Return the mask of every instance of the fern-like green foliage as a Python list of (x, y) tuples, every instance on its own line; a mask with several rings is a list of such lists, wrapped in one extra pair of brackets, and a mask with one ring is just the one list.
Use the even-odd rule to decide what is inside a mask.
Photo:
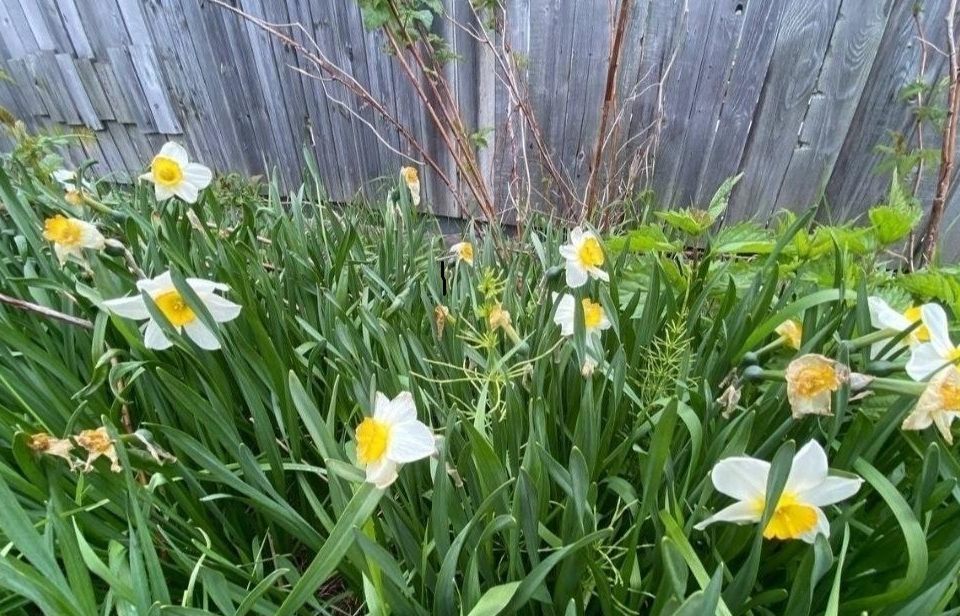
[(907, 193), (898, 178), (898, 173), (894, 171), (887, 203), (872, 208), (867, 212), (877, 241), (884, 246), (894, 244), (905, 239), (921, 220), (922, 216), (922, 210), (915, 197)]

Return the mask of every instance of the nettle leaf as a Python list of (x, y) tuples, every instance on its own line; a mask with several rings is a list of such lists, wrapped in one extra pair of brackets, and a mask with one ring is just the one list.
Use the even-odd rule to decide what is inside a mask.
[(945, 268), (938, 270), (928, 270), (904, 274), (896, 279), (896, 283), (904, 290), (916, 296), (938, 300), (950, 306), (955, 315), (960, 313), (960, 268)]
[(883, 245), (888, 245), (903, 240), (916, 226), (922, 218), (922, 210), (914, 197), (906, 192), (898, 179), (896, 171), (894, 170), (887, 204), (874, 207), (869, 210), (868, 215), (873, 227), (874, 234), (879, 242)]
[(708, 212), (714, 222), (718, 218), (725, 212), (728, 205), (730, 196), (733, 189), (743, 176), (743, 173), (730, 177), (723, 182), (714, 195), (708, 208)]
[(775, 237), (771, 231), (753, 222), (746, 221), (721, 229), (714, 240), (712, 252), (716, 254), (767, 254), (771, 252), (775, 244)]
[(682, 210), (663, 210), (653, 213), (659, 218), (672, 227), (691, 235), (697, 236), (702, 234), (713, 224), (714, 220), (706, 210), (694, 209), (686, 209)]
[(614, 252), (630, 251), (628, 252), (675, 251), (679, 250), (679, 246), (669, 241), (661, 228), (653, 225), (643, 225), (625, 235), (611, 238), (606, 241), (607, 248)]
[(374, 30), (383, 26), (390, 20), (391, 14), (388, 8), (379, 2), (374, 3), (361, 5), (361, 13), (364, 27), (369, 30)]

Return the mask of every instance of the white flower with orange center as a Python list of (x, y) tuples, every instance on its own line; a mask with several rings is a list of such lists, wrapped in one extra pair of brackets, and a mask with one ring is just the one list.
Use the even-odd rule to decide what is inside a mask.
[(410, 193), (411, 199), (411, 203), (416, 207), (420, 205), (421, 201), (421, 187), (417, 169), (413, 167), (407, 166), (400, 169), (400, 176), (401, 180), (406, 186)]
[[(863, 482), (861, 478), (846, 478), (829, 475), (826, 453), (817, 441), (810, 441), (794, 455), (787, 480), (770, 519), (763, 531), (764, 538), (786, 540), (799, 539), (813, 544), (818, 534), (829, 536), (829, 524), (822, 508), (846, 499), (856, 494)], [(730, 522), (740, 524), (761, 522), (767, 499), (767, 485), (770, 467), (768, 462), (747, 456), (725, 458), (716, 464), (711, 472), (711, 480), (717, 491), (738, 500), (695, 526), (699, 531), (716, 522)]]
[(83, 249), (103, 250), (105, 244), (105, 238), (97, 229), (95, 225), (85, 221), (57, 214), (51, 218), (47, 218), (44, 223), (43, 238), (54, 243), (54, 251), (62, 265), (70, 258), (83, 262)]
[(943, 308), (937, 304), (929, 303), (920, 307), (921, 320), (926, 331), (927, 340), (912, 347), (911, 354), (905, 368), (908, 375), (916, 381), (922, 381), (928, 379), (946, 366), (960, 362), (960, 349), (951, 340), (947, 316)]
[[(178, 332), (183, 332), (199, 346), (207, 350), (218, 350), (221, 345), (215, 334), (201, 321), (176, 288), (168, 271), (155, 278), (137, 281), (137, 289), (150, 296), (157, 308)], [(104, 301), (104, 306), (110, 311), (119, 316), (136, 320), (149, 319), (145, 329), (144, 342), (149, 349), (163, 350), (173, 345), (160, 326), (151, 316), (144, 298), (140, 295)], [(242, 307), (220, 296), (215, 292), (230, 290), (227, 285), (199, 278), (186, 278), (187, 283), (216, 322), (223, 323), (236, 319)]]
[[(601, 304), (588, 298), (581, 299), (584, 328), (587, 335), (596, 334), (611, 327), (611, 324)], [(569, 294), (564, 294), (557, 305), (554, 317), (554, 322), (559, 325), (563, 336), (573, 336), (575, 329), (575, 298)]]
[(77, 444), (88, 452), (87, 459), (84, 464), (84, 470), (88, 471), (92, 469), (92, 465), (96, 460), (102, 456), (110, 460), (111, 464), (111, 470), (114, 472), (120, 472), (121, 468), (113, 439), (111, 439), (105, 427), (81, 431), (75, 438)]
[(377, 391), (373, 416), (365, 418), (355, 430), (357, 463), (365, 467), (366, 481), (383, 490), (396, 481), (399, 464), (410, 463), (433, 455), (436, 451), (436, 439), (429, 427), (417, 420), (415, 404), (411, 392), (402, 392), (392, 400)]
[(566, 281), (568, 286), (572, 288), (578, 288), (584, 285), (591, 277), (608, 282), (609, 276), (602, 268), (605, 260), (605, 256), (600, 242), (594, 233), (590, 231), (584, 231), (578, 226), (571, 231), (569, 244), (562, 245), (559, 250), (561, 255), (566, 261)]
[(953, 438), (951, 430), (951, 423), (960, 416), (960, 370), (951, 365), (939, 371), (932, 377), (911, 413), (906, 417), (901, 426), (903, 430), (924, 430), (934, 424), (948, 444), (953, 444)]
[(787, 346), (796, 350), (800, 349), (802, 342), (803, 331), (800, 322), (796, 320), (790, 319), (782, 323), (775, 328), (775, 332), (780, 335), (781, 339), (785, 342)]
[(458, 262), (464, 262), (472, 266), (474, 263), (474, 252), (473, 245), (469, 242), (463, 241), (465, 242), (459, 242), (451, 246), (449, 253), (456, 257)]
[(154, 183), (156, 200), (161, 201), (176, 196), (188, 203), (195, 203), (201, 190), (205, 188), (211, 183), (213, 176), (211, 170), (203, 165), (189, 162), (188, 154), (182, 146), (174, 142), (167, 142), (161, 149), (160, 153), (154, 157), (151, 163), (150, 171), (139, 178)]
[(805, 354), (793, 360), (788, 366), (786, 372), (787, 390), (788, 398), (794, 419), (808, 414), (831, 415), (832, 394), (850, 379), (850, 371), (846, 366), (822, 355), (814, 354)]
[[(905, 347), (911, 347), (930, 341), (930, 333), (928, 327), (922, 323), (922, 314), (923, 306), (911, 306), (901, 313), (893, 309), (886, 301), (879, 297), (871, 296), (868, 300), (871, 321), (871, 325), (878, 330), (888, 330), (895, 335), (904, 331), (911, 330), (902, 340), (891, 346), (888, 341), (880, 341), (872, 344), (871, 357), (880, 358), (885, 347), (892, 346), (886, 356), (892, 355), (896, 351)], [(919, 327), (913, 327), (919, 323)]]

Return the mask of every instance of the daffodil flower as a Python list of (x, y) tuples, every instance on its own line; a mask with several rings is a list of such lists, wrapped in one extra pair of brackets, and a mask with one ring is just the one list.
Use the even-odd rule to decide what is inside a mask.
[(960, 349), (951, 341), (948, 322), (945, 311), (940, 305), (931, 303), (921, 306), (920, 311), (923, 325), (926, 329), (929, 341), (918, 344), (912, 348), (911, 355), (905, 367), (907, 374), (916, 381), (922, 381), (927, 379), (947, 365), (960, 361)]
[(951, 428), (952, 422), (960, 416), (960, 370), (951, 365), (935, 374), (929, 382), (913, 410), (906, 418), (902, 424), (902, 430), (923, 430), (934, 424), (946, 442), (952, 445), (953, 439)]
[[(888, 330), (899, 333), (909, 330), (916, 324), (922, 321), (922, 314), (923, 306), (911, 306), (902, 313), (891, 308), (887, 302), (880, 297), (870, 296), (868, 300), (871, 321), (871, 325), (878, 330)], [(930, 341), (930, 332), (926, 325), (921, 323), (906, 336), (891, 347), (887, 355), (891, 355), (895, 352), (907, 346), (911, 347)], [(890, 344), (886, 341), (880, 341), (872, 344), (871, 357), (880, 358), (884, 349)]]
[(566, 261), (566, 281), (568, 286), (572, 288), (578, 288), (584, 285), (591, 277), (604, 281), (610, 280), (608, 274), (601, 268), (604, 263), (605, 258), (601, 244), (593, 232), (589, 231), (583, 231), (580, 227), (576, 227), (571, 232), (569, 244), (562, 245), (559, 250), (561, 255)]
[[(216, 350), (220, 348), (220, 343), (215, 334), (203, 324), (175, 287), (168, 271), (152, 279), (137, 281), (137, 289), (148, 294), (162, 314), (178, 332), (182, 331), (200, 347), (207, 350)], [(113, 313), (119, 316), (136, 320), (148, 319), (144, 339), (146, 346), (151, 349), (162, 350), (172, 346), (172, 342), (167, 338), (159, 324), (153, 320), (141, 294), (105, 301), (104, 306)], [(223, 323), (236, 319), (242, 307), (218, 295), (215, 291), (227, 291), (229, 287), (223, 284), (197, 278), (187, 278), (186, 282), (195, 293), (217, 323)]]
[(54, 244), (54, 251), (62, 265), (70, 258), (83, 262), (83, 249), (103, 250), (105, 243), (105, 238), (97, 229), (95, 225), (88, 222), (58, 214), (45, 220), (44, 226), (43, 237)]
[[(856, 494), (863, 482), (860, 478), (846, 478), (828, 475), (828, 465), (826, 453), (817, 441), (810, 441), (795, 454), (783, 491), (777, 502), (773, 514), (763, 532), (764, 538), (786, 540), (799, 539), (813, 544), (818, 534), (829, 536), (829, 524), (821, 508), (842, 501)], [(716, 464), (711, 472), (712, 483), (718, 491), (737, 500), (737, 502), (721, 510), (694, 527), (701, 530), (716, 522), (730, 522), (740, 524), (761, 522), (767, 499), (766, 489), (770, 467), (769, 462), (746, 456), (723, 459)]]
[(787, 346), (796, 350), (800, 349), (802, 342), (802, 337), (803, 333), (801, 324), (795, 320), (791, 319), (783, 322), (775, 328), (775, 332), (783, 339)]
[(155, 187), (155, 195), (158, 202), (176, 196), (188, 203), (195, 203), (201, 190), (205, 188), (211, 183), (213, 175), (210, 169), (198, 163), (191, 163), (184, 147), (174, 142), (167, 142), (152, 161), (150, 171), (139, 178), (152, 182)]
[(787, 390), (788, 398), (794, 419), (810, 414), (831, 415), (832, 393), (838, 390), (842, 384), (849, 380), (850, 372), (847, 367), (825, 356), (816, 354), (805, 354), (793, 360), (788, 366), (786, 372)]
[(436, 440), (429, 427), (417, 420), (414, 400), (410, 392), (402, 392), (391, 400), (378, 391), (376, 397), (373, 417), (366, 417), (356, 429), (356, 448), (357, 462), (365, 467), (366, 481), (384, 490), (396, 480), (398, 465), (413, 462), (427, 457), (436, 453)]
[(40, 454), (54, 456), (62, 458), (69, 463), (71, 469), (75, 468), (77, 461), (75, 457), (71, 453), (74, 448), (73, 442), (69, 439), (65, 438), (63, 439), (54, 437), (48, 433), (44, 432), (31, 434), (27, 440), (27, 444), (30, 449)]
[[(588, 298), (581, 299), (585, 332), (589, 335), (598, 334), (612, 326), (601, 304)], [(573, 336), (575, 329), (575, 298), (569, 294), (564, 294), (557, 305), (554, 317), (554, 322), (559, 325), (563, 336)], [(557, 295), (553, 294), (555, 299)]]
[(410, 192), (411, 202), (414, 207), (420, 206), (421, 200), (421, 187), (417, 169), (413, 167), (408, 166), (401, 168), (400, 177)]
[(451, 246), (449, 253), (455, 256), (458, 262), (464, 262), (472, 266), (474, 263), (474, 250), (472, 244), (469, 242), (463, 241), (465, 242), (459, 242)]
[(88, 471), (92, 469), (92, 465), (99, 457), (105, 457), (110, 460), (112, 472), (119, 472), (121, 468), (113, 439), (111, 439), (105, 427), (81, 431), (75, 438), (77, 444), (88, 452), (87, 459), (84, 464), (84, 472)]

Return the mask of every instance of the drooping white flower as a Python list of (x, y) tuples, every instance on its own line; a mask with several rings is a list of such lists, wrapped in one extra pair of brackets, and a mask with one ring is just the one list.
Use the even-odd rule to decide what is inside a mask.
[(400, 175), (401, 179), (409, 190), (411, 198), (411, 202), (414, 207), (420, 206), (421, 200), (421, 187), (417, 169), (411, 166), (401, 167)]
[(559, 250), (561, 255), (566, 261), (566, 282), (572, 289), (584, 286), (590, 277), (605, 281), (609, 280), (608, 274), (601, 268), (604, 263), (605, 258), (601, 244), (593, 232), (589, 231), (583, 231), (579, 226), (571, 231), (569, 244), (562, 245)]
[(167, 142), (161, 149), (160, 153), (152, 159), (150, 172), (140, 175), (140, 179), (152, 182), (155, 186), (155, 195), (157, 200), (161, 201), (176, 196), (188, 203), (195, 203), (201, 190), (205, 188), (211, 183), (213, 175), (210, 169), (203, 165), (189, 162), (188, 155), (184, 147), (174, 142)]
[[(216, 350), (220, 348), (220, 343), (215, 334), (201, 321), (175, 287), (169, 271), (154, 278), (137, 281), (137, 290), (148, 294), (160, 311), (177, 331), (182, 331), (200, 347), (207, 350)], [(119, 316), (136, 320), (148, 320), (145, 331), (144, 340), (148, 348), (162, 350), (170, 347), (172, 343), (165, 335), (160, 325), (152, 319), (142, 295), (131, 296), (105, 301), (104, 306), (110, 311)], [(218, 295), (215, 291), (227, 291), (229, 287), (223, 284), (197, 278), (187, 278), (186, 282), (196, 294), (216, 322), (223, 323), (236, 319), (242, 307)]]
[(459, 242), (451, 246), (449, 253), (455, 256), (459, 262), (464, 262), (472, 266), (474, 263), (474, 251), (473, 246), (470, 242), (462, 241), (464, 242)]
[(819, 354), (804, 354), (789, 363), (785, 374), (788, 398), (794, 418), (799, 418), (808, 414), (831, 415), (832, 393), (838, 390), (842, 384), (848, 381), (850, 376), (849, 368), (831, 359)]
[(791, 349), (799, 350), (802, 343), (802, 325), (797, 321), (789, 318), (774, 329)]
[(948, 321), (945, 311), (940, 305), (931, 303), (921, 306), (920, 311), (923, 324), (927, 331), (928, 341), (913, 346), (910, 357), (904, 369), (913, 380), (922, 381), (927, 379), (946, 366), (960, 361), (960, 349), (951, 341)]
[(934, 424), (946, 442), (952, 445), (953, 439), (951, 428), (952, 422), (960, 416), (960, 370), (951, 365), (939, 371), (932, 377), (913, 410), (905, 419), (902, 424), (902, 430), (923, 430)]
[[(588, 298), (581, 299), (583, 310), (584, 328), (587, 335), (596, 334), (612, 326), (601, 304)], [(554, 317), (554, 322), (559, 325), (563, 336), (573, 336), (575, 329), (575, 298), (569, 294), (564, 294), (557, 305)]]
[(392, 400), (377, 391), (373, 416), (365, 418), (356, 429), (356, 444), (357, 462), (365, 467), (366, 480), (383, 490), (396, 481), (399, 464), (410, 463), (427, 457), (436, 453), (436, 441), (431, 429), (416, 418), (416, 407), (411, 393), (403, 391)]
[(61, 265), (71, 258), (83, 262), (83, 249), (103, 250), (105, 243), (105, 238), (92, 223), (73, 218), (68, 218), (59, 214), (45, 220), (44, 226), (43, 237), (54, 244), (54, 251)]
[[(844, 500), (854, 495), (863, 483), (861, 478), (846, 478), (828, 475), (828, 462), (823, 448), (815, 441), (810, 441), (795, 454), (784, 489), (777, 502), (773, 514), (763, 532), (766, 539), (799, 539), (812, 544), (818, 534), (829, 536), (829, 524), (821, 508)], [(737, 502), (721, 510), (695, 526), (699, 531), (716, 522), (757, 523), (761, 521), (767, 499), (766, 489), (770, 466), (768, 462), (747, 456), (725, 458), (716, 464), (711, 472), (712, 483), (718, 491), (737, 500)]]
[[(922, 312), (923, 306), (912, 306), (902, 313), (895, 310), (884, 300), (880, 297), (870, 296), (868, 300), (871, 321), (871, 325), (878, 330), (888, 330), (898, 333), (911, 329), (914, 325), (922, 320)], [(930, 334), (927, 326), (922, 323), (900, 341), (891, 346), (888, 356), (907, 346), (912, 347), (930, 340)], [(888, 341), (880, 341), (872, 344), (871, 357), (880, 358), (884, 348), (890, 345)]]
[(27, 444), (29, 448), (39, 454), (60, 457), (67, 461), (72, 469), (78, 465), (78, 461), (72, 454), (74, 447), (73, 442), (68, 438), (57, 438), (45, 432), (41, 432), (30, 435), (27, 440)]
[(82, 430), (75, 438), (78, 445), (87, 450), (88, 454), (87, 459), (84, 464), (84, 472), (92, 470), (92, 466), (95, 461), (102, 456), (110, 460), (111, 464), (111, 471), (116, 472), (122, 470), (115, 447), (115, 443), (108, 433), (105, 427), (94, 429)]

